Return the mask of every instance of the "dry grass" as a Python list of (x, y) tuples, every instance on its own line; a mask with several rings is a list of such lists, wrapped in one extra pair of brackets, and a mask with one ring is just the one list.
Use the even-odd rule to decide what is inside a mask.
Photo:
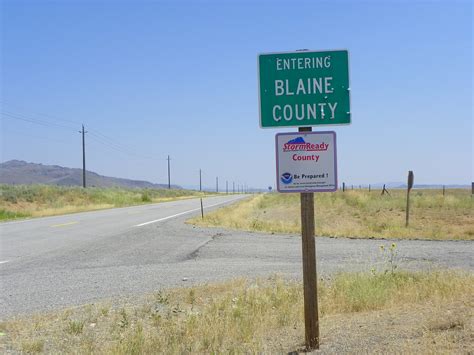
[(41, 217), (96, 210), (117, 207), (121, 207), (152, 203), (164, 202), (182, 199), (207, 196), (208, 194), (188, 190), (146, 189), (102, 188), (92, 188), (83, 189), (79, 187), (65, 187), (41, 185), (0, 185), (0, 220), (9, 220), (28, 217)]
[[(474, 203), (468, 190), (457, 189), (448, 191), (445, 197), (440, 190), (413, 190), (411, 194), (410, 224), (407, 229), (405, 225), (406, 191), (392, 189), (391, 196), (381, 196), (379, 191), (355, 190), (343, 192), (315, 194), (316, 235), (338, 237), (379, 238), (461, 239), (474, 241)], [(263, 194), (205, 215), (204, 221), (196, 217), (190, 222), (202, 226), (215, 226), (252, 231), (259, 231), (277, 233), (300, 233), (300, 203), (298, 194)]]
[[(5, 334), (0, 340), (0, 350), (11, 351), (58, 353), (144, 354), (163, 353), (226, 353), (285, 352), (301, 349), (304, 340), (303, 303), (301, 283), (273, 277), (268, 279), (254, 280), (240, 279), (222, 283), (163, 291), (135, 299), (132, 304), (124, 301), (104, 302), (48, 314), (9, 320), (0, 324), (0, 331)], [(442, 272), (420, 273), (340, 274), (331, 279), (320, 281), (319, 292), (323, 348), (337, 353), (395, 349), (417, 352), (432, 349), (438, 352), (456, 351), (472, 347), (472, 314), (474, 287), (474, 276), (446, 271)]]

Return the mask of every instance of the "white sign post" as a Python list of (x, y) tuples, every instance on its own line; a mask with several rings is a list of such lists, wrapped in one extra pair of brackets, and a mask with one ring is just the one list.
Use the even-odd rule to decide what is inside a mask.
[(334, 131), (328, 132), (310, 132), (280, 133), (276, 135), (277, 191), (284, 193), (329, 192), (337, 191), (337, 170), (336, 147), (336, 135)]

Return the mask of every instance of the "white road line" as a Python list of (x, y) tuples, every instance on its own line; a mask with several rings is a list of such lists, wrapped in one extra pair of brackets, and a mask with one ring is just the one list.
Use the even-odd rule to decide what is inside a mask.
[(73, 221), (71, 222), (70, 222), (59, 224), (49, 226), (55, 228), (60, 227), (68, 226), (80, 223), (77, 221)]
[[(162, 218), (155, 220), (142, 223), (134, 226), (135, 227), (139, 227), (154, 223), (155, 223), (170, 219), (186, 214), (198, 211), (201, 209), (199, 208), (195, 208), (197, 209), (194, 209), (183, 212), (173, 215)], [(211, 205), (207, 206), (204, 207), (204, 209), (208, 208), (213, 207), (231, 202), (232, 200), (231, 201), (227, 201)]]
[(8, 263), (10, 261), (8, 260), (4, 261), (0, 261), (0, 264)]
[[(147, 204), (143, 205), (122, 207), (108, 208), (100, 210), (79, 212), (71, 213), (71, 215), (78, 216), (85, 215), (89, 215), (99, 213), (115, 213), (116, 211), (120, 211), (130, 209), (148, 209), (151, 207), (160, 207), (166, 204), (179, 202), (184, 201), (192, 200), (195, 198), (188, 198), (190, 199), (174, 200), (170, 201)], [(0, 222), (0, 227), (5, 226), (28, 223), (31, 222), (40, 222), (53, 219), (60, 219), (66, 215), (54, 215), (56, 216), (38, 217), (33, 217), (20, 220), (10, 221), (4, 222)], [(204, 199), (210, 199), (219, 197), (221, 196), (209, 196)], [(207, 207), (212, 207), (211, 205)]]

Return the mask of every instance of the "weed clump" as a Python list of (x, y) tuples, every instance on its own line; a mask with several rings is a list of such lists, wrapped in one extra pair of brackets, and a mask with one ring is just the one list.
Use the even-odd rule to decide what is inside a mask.
[(44, 346), (44, 340), (42, 339), (32, 339), (30, 340), (26, 340), (21, 343), (21, 350), (25, 353), (39, 353), (43, 352)]
[(84, 321), (82, 321), (70, 320), (67, 325), (66, 330), (67, 333), (73, 335), (78, 335), (82, 333), (84, 328)]

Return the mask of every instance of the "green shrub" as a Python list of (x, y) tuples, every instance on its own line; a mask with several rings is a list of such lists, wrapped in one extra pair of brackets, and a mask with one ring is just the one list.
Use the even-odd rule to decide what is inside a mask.
[(30, 217), (31, 215), (32, 214), (20, 212), (15, 212), (9, 211), (5, 209), (0, 209), (0, 221), (3, 220), (9, 220), (23, 218)]
[(74, 335), (78, 335), (82, 333), (83, 331), (84, 326), (84, 322), (82, 321), (80, 321), (70, 320), (68, 324), (67, 323), (66, 332), (69, 334)]

